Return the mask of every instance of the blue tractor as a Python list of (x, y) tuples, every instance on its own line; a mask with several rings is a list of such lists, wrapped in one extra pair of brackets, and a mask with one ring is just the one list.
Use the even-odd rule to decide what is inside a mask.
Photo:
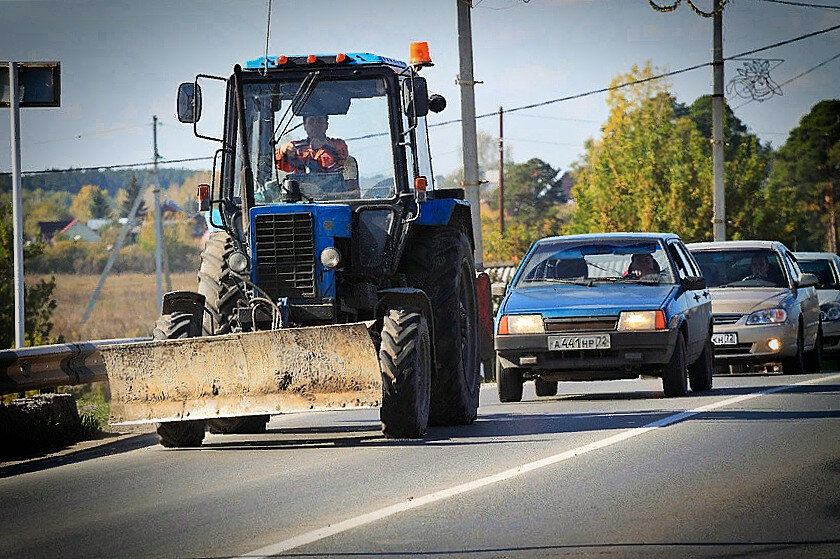
[[(161, 444), (174, 447), (200, 445), (207, 427), (215, 433), (264, 431), (269, 414), (288, 410), (262, 396), (274, 394), (281, 403), (295, 396), (314, 409), (379, 404), (384, 435), (399, 438), (423, 437), (428, 425), (459, 425), (473, 423), (477, 413), (482, 347), (493, 347), (480, 334), (480, 309), (489, 309), (489, 288), (477, 290), (471, 210), (462, 189), (435, 189), (426, 120), (428, 112), (441, 112), (447, 104), (441, 95), (428, 95), (426, 80), (417, 73), (432, 62), (422, 55), (410, 64), (368, 53), (263, 57), (235, 67), (229, 79), (201, 75), (178, 88), (178, 120), (196, 126), (202, 110), (201, 82), (206, 79), (225, 80), (227, 92), (223, 134), (211, 184), (199, 186), (199, 201), (212, 229), (202, 254), (197, 292), (167, 293), (154, 333), (156, 340), (231, 338), (282, 331), (296, 335), (293, 342), (266, 339), (254, 348), (280, 343), (275, 362), (263, 379), (242, 380), (239, 365), (220, 363), (211, 370), (180, 372), (201, 379), (163, 398), (153, 389), (138, 397), (151, 401), (181, 399), (178, 413), (155, 411), (143, 417), (157, 421)], [(371, 350), (379, 383), (359, 382), (350, 371), (354, 359)], [(371, 342), (354, 342), (344, 325), (364, 324)], [(136, 381), (120, 399), (125, 402), (138, 399)], [(310, 339), (319, 346), (301, 358), (298, 349)], [(309, 373), (326, 359), (332, 362), (330, 373)], [(371, 399), (355, 395), (371, 388), (382, 391)], [(138, 420), (129, 411), (123, 420)], [(243, 358), (255, 361), (253, 351)]]

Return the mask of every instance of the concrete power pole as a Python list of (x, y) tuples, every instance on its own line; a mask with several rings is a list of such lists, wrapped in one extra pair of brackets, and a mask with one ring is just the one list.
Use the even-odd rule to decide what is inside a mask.
[(499, 138), (498, 142), (499, 156), (499, 165), (498, 194), (499, 216), (499, 221), (500, 233), (504, 233), (505, 229), (504, 216), (504, 157), (503, 134), (503, 108), (499, 107)]
[(713, 84), (712, 107), (713, 174), (713, 241), (726, 241), (724, 165), (723, 119), (724, 111), (724, 88), (723, 84), (724, 76), (722, 27), (722, 9), (721, 0), (714, 0), (713, 29)]
[(13, 216), (13, 251), (15, 314), (15, 348), (23, 348), (25, 344), (24, 320), (25, 316), (24, 308), (23, 259), (23, 242), (21, 175), (20, 140), (19, 117), (18, 67), (15, 62), (9, 62), (9, 90), (10, 110), (11, 156)]
[(473, 64), (471, 29), (471, 5), (470, 0), (456, 0), (457, 6), (457, 13), (459, 56), (460, 61), (459, 74), (457, 81), (460, 87), (462, 127), (462, 137), (464, 172), (463, 185), (466, 197), (472, 208), (472, 222), (475, 245), (475, 263), (477, 271), (483, 271), (483, 250), (481, 230), (479, 187), (479, 176), (476, 133)]
[(158, 119), (155, 114), (153, 117), (153, 135), (154, 157), (153, 163), (154, 169), (154, 184), (153, 188), (154, 200), (154, 212), (155, 234), (156, 243), (155, 250), (156, 282), (156, 302), (159, 311), (161, 307), (163, 294), (162, 277), (162, 230), (160, 200), (160, 189), (159, 180), (157, 172), (159, 153), (157, 147), (157, 136), (156, 132)]

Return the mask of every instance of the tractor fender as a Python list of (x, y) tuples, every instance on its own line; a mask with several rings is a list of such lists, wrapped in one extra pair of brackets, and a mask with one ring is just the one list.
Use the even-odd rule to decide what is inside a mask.
[[(382, 289), (378, 291), (378, 299), (375, 310), (377, 328), (381, 328), (383, 316), (389, 307), (399, 305), (408, 305), (416, 307), (422, 312), (428, 324), (430, 340), (434, 340), (434, 317), (431, 306), (431, 302), (427, 294), (421, 289), (406, 287)], [(435, 345), (431, 342), (431, 363), (436, 363), (435, 356)]]
[(418, 225), (429, 226), (436, 226), (447, 225), (456, 226), (462, 229), (468, 237), (473, 250), (475, 245), (473, 236), (471, 212), (471, 207), (467, 201), (453, 198), (445, 198), (441, 199), (429, 199), (422, 203), (420, 207), (420, 216), (417, 222)]

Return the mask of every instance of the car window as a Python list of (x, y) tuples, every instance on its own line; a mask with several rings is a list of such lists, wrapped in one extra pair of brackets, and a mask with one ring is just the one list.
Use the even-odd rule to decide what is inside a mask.
[(668, 244), (669, 251), (677, 267), (677, 271), (680, 278), (685, 278), (691, 275), (689, 265), (681, 255), (675, 243), (672, 242)]
[(791, 279), (794, 280), (798, 279), (799, 275), (801, 274), (801, 270), (793, 257), (788, 253), (784, 253), (784, 258), (788, 271), (788, 273)]
[(678, 240), (670, 245), (673, 249), (672, 255), (676, 252), (675, 258), (679, 257), (682, 267), (685, 271), (685, 276), (683, 276), (681, 272), (681, 277), (699, 277), (703, 274), (699, 269), (687, 250)]
[(783, 270), (782, 260), (777, 252), (771, 249), (710, 249), (692, 252), (694, 257), (700, 268), (708, 286), (716, 288), (743, 287), (789, 287), (786, 275)]
[(675, 275), (662, 244), (656, 239), (610, 239), (564, 240), (559, 239), (539, 242), (525, 262), (517, 281), (517, 286), (545, 283), (564, 283), (585, 281), (624, 282), (634, 282), (648, 284), (675, 283)]
[(810, 273), (816, 276), (819, 282), (817, 286), (818, 289), (840, 289), (840, 283), (838, 280), (837, 274), (831, 261), (827, 259), (815, 260), (804, 260), (800, 259), (798, 262), (800, 269), (805, 273)]

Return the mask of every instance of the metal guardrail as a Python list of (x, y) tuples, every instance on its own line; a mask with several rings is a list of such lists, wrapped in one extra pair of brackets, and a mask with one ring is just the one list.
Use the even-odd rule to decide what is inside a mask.
[(104, 363), (99, 351), (100, 347), (119, 344), (128, 344), (148, 341), (152, 338), (126, 338), (122, 339), (87, 341), (64, 344), (47, 345), (0, 351), (0, 394), (5, 394), (70, 385), (84, 384), (108, 380)]
[[(82, 341), (73, 343), (38, 346), (28, 348), (4, 350), (0, 351), (0, 394), (6, 394), (71, 385), (76, 385), (108, 380), (105, 364), (99, 352), (100, 347), (119, 344), (128, 344), (148, 341), (152, 338), (125, 338), (106, 340)], [(492, 281), (509, 283), (517, 267), (508, 263), (499, 263), (503, 265), (491, 265), (485, 268)]]

